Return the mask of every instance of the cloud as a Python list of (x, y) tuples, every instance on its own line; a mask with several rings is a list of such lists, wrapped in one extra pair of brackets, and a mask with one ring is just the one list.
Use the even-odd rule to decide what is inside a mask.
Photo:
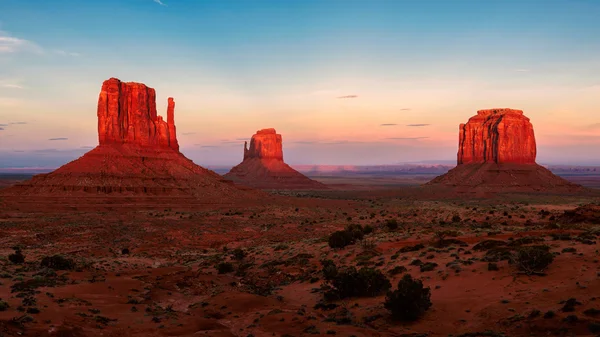
[(518, 72), (528, 72), (531, 70), (527, 69), (516, 69), (513, 71)]
[(404, 108), (400, 109), (400, 111), (409, 111), (412, 109), (408, 108)]
[(60, 137), (62, 138), (53, 138), (47, 139), (50, 141), (59, 141), (68, 140), (68, 138), (64, 138)]
[(357, 95), (347, 95), (343, 96), (340, 96), (336, 97), (339, 99), (343, 99), (356, 98), (359, 96)]
[(292, 141), (289, 143), (300, 144), (314, 144), (318, 142), (314, 141)]
[(64, 56), (67, 56), (78, 57), (82, 55), (79, 53), (73, 52), (69, 52), (62, 50), (54, 50), (53, 52), (56, 54)]
[(589, 129), (600, 129), (600, 123), (593, 123), (595, 124), (591, 124), (586, 127)]
[(1, 127), (0, 126), (0, 131), (4, 131), (5, 129)]
[(236, 141), (246, 141), (250, 140), (250, 138), (236, 138)]
[(24, 89), (24, 87), (20, 85), (16, 84), (12, 84), (8, 83), (10, 84), (4, 84), (0, 85), (4, 88), (15, 89)]
[(409, 124), (406, 126), (413, 127), (422, 127), (432, 125), (430, 124)]
[(168, 6), (161, 1), (162, 0), (153, 0), (154, 2), (162, 6), (166, 6), (164, 7)]
[(82, 146), (81, 149), (92, 149), (96, 147), (93, 146)]
[(399, 124), (389, 123), (385, 123), (387, 124), (383, 124), (379, 125), (383, 127), (384, 126), (395, 126)]
[(36, 44), (30, 41), (23, 39), (14, 37), (3, 31), (0, 31), (0, 54), (10, 54), (22, 52), (27, 52), (42, 53), (43, 49)]
[(12, 122), (9, 124), (14, 125), (24, 125), (28, 123), (26, 122), (21, 121), (19, 122)]
[(394, 140), (412, 140), (425, 139), (430, 137), (394, 137), (392, 138), (387, 138), (385, 139)]
[(0, 124), (0, 127), (4, 127), (8, 126), (8, 124)]
[(186, 136), (189, 135), (193, 135), (197, 133), (195, 132), (190, 132), (186, 133), (182, 133), (182, 135)]
[(195, 145), (199, 146), (198, 145), (202, 148), (216, 148), (220, 146), (211, 145), (207, 145), (195, 144)]

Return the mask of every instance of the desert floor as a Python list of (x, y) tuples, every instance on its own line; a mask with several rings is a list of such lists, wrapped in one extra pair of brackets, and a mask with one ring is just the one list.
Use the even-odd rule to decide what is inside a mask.
[[(600, 332), (600, 205), (600, 190), (576, 196), (514, 194), (480, 197), (422, 193), (416, 185), (424, 180), (418, 177), (400, 178), (321, 178), (322, 182), (334, 185), (332, 191), (310, 192), (279, 191), (265, 204), (199, 204), (165, 197), (54, 198), (0, 201), (0, 336), (299, 336), (322, 335), (351, 336), (597, 336)], [(338, 268), (354, 266), (378, 269), (390, 280), (393, 291), (404, 274), (409, 273), (430, 288), (432, 307), (416, 322), (395, 322), (384, 307), (385, 294), (324, 301), (328, 285), (322, 270), (324, 260), (332, 260)], [(519, 271), (513, 259), (522, 246), (546, 246), (556, 256), (544, 273), (527, 274)], [(353, 224), (372, 227), (373, 231), (349, 246), (336, 250), (328, 246), (328, 235)], [(17, 250), (21, 250), (25, 263), (13, 263), (7, 258)], [(63, 263), (41, 262), (44, 258), (58, 254), (67, 259)]]

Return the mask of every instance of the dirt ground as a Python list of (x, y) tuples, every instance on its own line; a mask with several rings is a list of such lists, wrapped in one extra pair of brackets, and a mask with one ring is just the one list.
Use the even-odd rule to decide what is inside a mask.
[[(594, 207), (576, 217), (568, 211), (600, 201), (597, 191), (579, 195), (538, 195), (456, 196), (423, 194), (416, 188), (380, 186), (402, 182), (379, 182), (377, 187), (367, 191), (368, 182), (347, 180), (328, 192), (277, 192), (269, 203), (227, 204), (203, 204), (166, 198), (102, 197), (83, 199), (39, 198), (0, 200), (0, 336), (309, 336), (314, 335), (363, 336), (597, 336), (600, 332), (600, 224)], [(372, 268), (384, 274), (394, 289), (404, 274), (409, 274), (430, 288), (432, 306), (413, 323), (394, 320), (384, 305), (386, 293), (362, 297), (353, 296), (337, 300), (325, 299), (331, 285), (323, 273), (324, 260), (331, 260), (340, 270), (345, 267)], [(530, 245), (545, 246), (555, 257), (543, 272), (526, 274), (519, 270), (513, 256), (522, 248)], [(349, 225), (369, 226), (373, 231), (344, 248), (330, 248), (327, 237)], [(483, 247), (489, 241), (504, 248), (507, 258), (495, 256), (493, 248)], [(67, 259), (54, 263), (46, 258), (57, 254)], [(20, 251), (25, 261), (14, 263), (16, 251)]]

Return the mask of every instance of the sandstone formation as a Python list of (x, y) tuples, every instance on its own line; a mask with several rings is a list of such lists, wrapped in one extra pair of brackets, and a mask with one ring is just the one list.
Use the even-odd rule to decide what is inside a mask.
[(282, 139), (281, 135), (276, 133), (274, 128), (258, 130), (256, 134), (252, 136), (249, 148), (246, 141), (244, 145), (243, 162), (232, 168), (224, 177), (238, 183), (256, 188), (269, 189), (325, 189), (326, 186), (303, 175), (286, 164), (283, 159), (283, 152)]
[(476, 116), (471, 117), (466, 124), (461, 124), (459, 128), (459, 141), (458, 164), (479, 163), (507, 163), (530, 164), (535, 163), (536, 151), (536, 144), (532, 125), (529, 119), (523, 115), (523, 111), (510, 109), (491, 109), (487, 110), (479, 110)]
[(457, 157), (457, 166), (445, 174), (434, 179), (426, 185), (431, 186), (447, 186), (465, 192), (539, 191), (574, 192), (582, 189), (581, 186), (571, 183), (555, 175), (535, 162), (536, 156), (536, 144), (532, 125), (528, 119), (521, 110), (505, 109), (478, 110), (476, 116), (471, 117), (466, 124), (461, 124), (459, 128), (459, 147)]
[(125, 83), (115, 78), (111, 78), (103, 83), (99, 97), (97, 110), (99, 145), (112, 144), (136, 144), (141, 146), (158, 147), (167, 147), (178, 151), (179, 147), (177, 142), (174, 121), (174, 98), (168, 98), (167, 121), (165, 122), (162, 117), (157, 115), (155, 90), (141, 83), (129, 82)]
[(78, 159), (67, 164), (50, 173), (37, 175), (30, 180), (2, 190), (2, 195), (64, 195), (121, 195), (190, 196), (196, 200), (204, 199), (212, 203), (228, 202), (240, 198), (251, 199), (256, 192), (236, 186), (216, 173), (195, 164), (179, 152), (174, 119), (175, 102), (172, 98), (168, 98), (167, 121), (156, 113), (155, 90), (140, 83), (124, 83), (114, 77), (103, 83), (99, 97), (97, 110), (99, 145)]

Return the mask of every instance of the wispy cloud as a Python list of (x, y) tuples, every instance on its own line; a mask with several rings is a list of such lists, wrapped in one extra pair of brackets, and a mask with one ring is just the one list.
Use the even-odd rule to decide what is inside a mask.
[(22, 125), (27, 124), (27, 122), (21, 121), (17, 122), (12, 122), (9, 124), (14, 125)]
[(168, 6), (161, 1), (162, 0), (153, 0), (154, 2), (162, 6), (166, 6), (164, 7)]
[(17, 84), (8, 83), (7, 84), (3, 84), (0, 86), (4, 88), (15, 89), (23, 89), (25, 88), (21, 85)]
[(78, 57), (82, 55), (79, 53), (73, 52), (69, 52), (62, 50), (54, 50), (53, 52), (56, 54), (64, 56), (67, 56)]
[(96, 147), (93, 146), (82, 146), (81, 149), (92, 149)]
[(318, 142), (314, 141), (290, 141), (290, 143), (297, 144), (314, 144)]
[(182, 135), (186, 136), (189, 135), (193, 135), (197, 133), (195, 132), (190, 132), (186, 133), (182, 133)]
[(0, 127), (4, 127), (8, 126), (8, 124), (0, 124)]
[(513, 71), (518, 72), (522, 72), (520, 73), (524, 72), (528, 72), (531, 70), (527, 69), (516, 69)]
[(63, 137), (59, 138), (53, 138), (47, 139), (50, 141), (61, 141), (68, 140), (68, 138), (64, 138)]
[(356, 98), (359, 96), (357, 95), (347, 95), (343, 96), (339, 96), (336, 98), (341, 99), (345, 99)]
[(236, 141), (246, 141), (250, 140), (250, 138), (236, 138)]
[(12, 36), (6, 32), (0, 30), (0, 54), (18, 53), (21, 52), (29, 52), (42, 53), (43, 49), (33, 42), (28, 40), (15, 37)]
[(404, 108), (400, 109), (400, 111), (409, 111), (412, 109), (408, 108)]
[(194, 144), (201, 147), (202, 148), (216, 148), (220, 146), (211, 145), (208, 145)]
[(6, 130), (4, 128), (0, 127), (0, 131)]
[(593, 123), (595, 124), (591, 124), (586, 127), (587, 129), (591, 129), (595, 130), (596, 129), (600, 129), (600, 123)]
[(425, 139), (430, 137), (394, 137), (392, 138), (387, 138), (385, 139), (394, 140), (412, 140)]
[(430, 124), (409, 124), (406, 126), (413, 127), (422, 127), (432, 125)]
[(381, 124), (379, 125), (383, 127), (388, 126), (395, 126), (399, 124), (389, 123), (384, 123), (386, 124)]

